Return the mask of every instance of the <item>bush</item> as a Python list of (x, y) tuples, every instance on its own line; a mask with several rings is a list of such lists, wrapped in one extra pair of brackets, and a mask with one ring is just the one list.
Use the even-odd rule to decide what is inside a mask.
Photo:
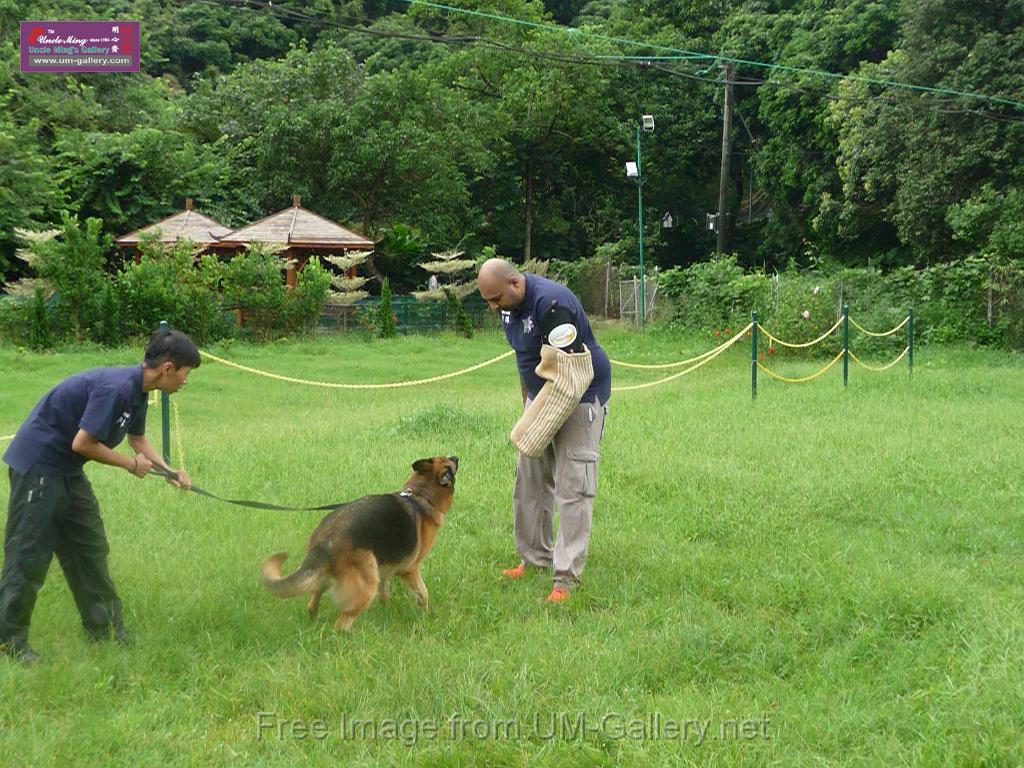
[(60, 232), (54, 237), (33, 242), (30, 247), (34, 257), (31, 263), (38, 276), (52, 287), (58, 298), (54, 308), (54, 334), (57, 339), (70, 338), (77, 342), (92, 337), (96, 326), (101, 324), (105, 283), (107, 278), (104, 273), (105, 255), (110, 246), (111, 238), (102, 234), (102, 222), (96, 218), (88, 218), (81, 228), (77, 217), (63, 212)]
[(223, 266), (222, 275), (223, 300), (225, 308), (242, 312), (244, 331), (262, 338), (270, 337), (281, 331), (287, 289), (283, 279), (284, 261), (277, 255), (257, 246), (249, 250), (235, 255)]
[(164, 319), (173, 327), (188, 334), (199, 345), (230, 335), (231, 327), (224, 313), (217, 289), (221, 274), (220, 266), (214, 258), (205, 258), (196, 264), (191, 243), (184, 241), (169, 247), (154, 240), (140, 242), (139, 262), (129, 261), (113, 281), (120, 320), (114, 327), (114, 339), (106, 333), (97, 335), (96, 341), (112, 344), (129, 335), (149, 335)]
[(389, 279), (385, 277), (382, 283), (380, 300), (377, 309), (377, 323), (378, 335), (382, 338), (391, 338), (397, 335), (394, 312), (392, 306), (392, 293)]
[(194, 245), (184, 240), (169, 246), (150, 236), (139, 243), (138, 261), (130, 260), (113, 276), (103, 273), (104, 252), (110, 241), (101, 235), (98, 219), (89, 219), (83, 229), (73, 216), (64, 216), (64, 229), (54, 238), (33, 240), (30, 264), (55, 297), (46, 301), (42, 286), (31, 299), (31, 284), (21, 286), (21, 296), (8, 296), (0, 304), (0, 333), (15, 343), (40, 348), (52, 347), (56, 342), (69, 338), (77, 342), (89, 340), (114, 347), (132, 336), (149, 336), (163, 320), (192, 337), (200, 345), (234, 334), (235, 330), (230, 311), (239, 308), (245, 315), (246, 329), (261, 338), (312, 330), (324, 307), (332, 278), (316, 257), (298, 274), (296, 289), (289, 290), (282, 277), (284, 263), (278, 255), (258, 247), (222, 263), (214, 254), (196, 259)]
[(39, 350), (53, 349), (54, 344), (53, 314), (48, 305), (44, 288), (37, 285), (31, 297), (25, 295), (17, 296), (0, 296), (0, 333), (13, 344)]
[(447, 299), (447, 321), (454, 330), (467, 338), (472, 338), (473, 334), (473, 326), (472, 321), (461, 301), (455, 293), (448, 288), (444, 288), (444, 293)]
[[(660, 290), (673, 302), (672, 324), (712, 333), (741, 328), (750, 322), (751, 312), (757, 310), (760, 323), (783, 341), (807, 342), (825, 333), (842, 315), (842, 306), (849, 306), (852, 320), (870, 331), (883, 332), (900, 324), (912, 306), (915, 313), (915, 339), (919, 341), (964, 341), (1018, 348), (1024, 345), (1024, 263), (997, 265), (990, 259), (975, 257), (918, 270), (908, 267), (885, 273), (873, 268), (846, 268), (830, 272), (789, 268), (772, 276), (759, 272), (745, 273), (732, 255), (661, 273)], [(857, 339), (858, 350), (892, 349), (894, 340), (862, 336)], [(839, 335), (823, 347), (826, 351), (838, 349)], [(991, 287), (993, 322), (989, 325), (987, 304)], [(895, 334), (899, 345), (906, 336)]]
[(313, 257), (298, 274), (296, 288), (288, 294), (285, 307), (285, 330), (291, 333), (304, 333), (312, 330), (323, 310), (331, 285), (331, 272), (321, 264), (319, 258)]
[(762, 273), (745, 274), (733, 255), (695, 264), (688, 268), (667, 270), (660, 275), (659, 288), (673, 303), (673, 324), (695, 329), (715, 330), (730, 327), (742, 327), (750, 321), (751, 312), (757, 310), (760, 317), (767, 317), (774, 302), (774, 287), (770, 278)]

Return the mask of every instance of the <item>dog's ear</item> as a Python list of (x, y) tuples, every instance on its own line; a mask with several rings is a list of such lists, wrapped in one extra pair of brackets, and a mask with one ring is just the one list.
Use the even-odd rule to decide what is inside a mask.
[(425, 458), (416, 461), (412, 464), (412, 468), (416, 473), (423, 474), (430, 474), (433, 469), (433, 460)]
[(438, 480), (439, 485), (449, 487), (453, 485), (454, 481), (454, 472), (451, 467), (446, 467)]

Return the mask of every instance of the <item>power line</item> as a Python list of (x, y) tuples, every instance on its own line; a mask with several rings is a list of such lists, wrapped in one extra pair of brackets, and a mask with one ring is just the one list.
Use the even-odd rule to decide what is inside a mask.
[(900, 82), (791, 66), (725, 56), (720, 54), (708, 54), (595, 33), (583, 29), (529, 21), (470, 9), (465, 9), (425, 0), (402, 0), (413, 5), (422, 5), (427, 7), (555, 32), (589, 37), (603, 41), (644, 48), (714, 62), (725, 62), (841, 80), (847, 80), (945, 95), (983, 100), (1007, 105), (1024, 111), (1024, 103), (988, 95)]
[[(578, 55), (518, 47), (477, 35), (452, 36), (437, 34), (418, 35), (346, 24), (333, 19), (308, 14), (265, 0), (198, 0), (206, 4), (244, 8), (254, 11), (262, 9), (284, 19), (326, 27), (332, 27), (371, 37), (450, 45), (483, 45), (515, 54), (568, 64), (585, 65), (644, 66), (687, 79), (719, 86), (729, 84), (747, 86), (768, 85), (830, 100), (857, 103), (876, 102), (919, 110), (923, 108), (943, 114), (967, 114), (1003, 123), (1024, 123), (1024, 116), (1016, 117), (985, 110), (937, 105), (908, 104), (895, 98), (880, 95), (864, 96), (814, 92), (780, 80), (764, 79), (707, 77), (666, 65), (662, 62), (683, 61), (745, 61), (723, 56), (686, 51), (554, 25), (544, 24), (433, 3), (426, 0), (402, 0), (407, 3), (424, 5), (551, 31), (569, 32), (621, 44), (675, 51), (672, 55), (610, 55), (606, 54)], [(968, 96), (1011, 104), (1024, 108), (1024, 104), (981, 95), (895, 83), (902, 87), (935, 93)], [(835, 78), (845, 78), (876, 83), (886, 83), (891, 81), (875, 81), (853, 76), (759, 63), (765, 66), (796, 72), (827, 74)]]

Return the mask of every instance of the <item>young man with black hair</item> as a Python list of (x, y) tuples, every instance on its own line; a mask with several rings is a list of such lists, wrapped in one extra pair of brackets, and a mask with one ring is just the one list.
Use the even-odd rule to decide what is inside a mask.
[[(40, 658), (28, 644), (28, 630), (38, 591), (43, 585), (52, 557), (56, 554), (74, 597), (85, 631), (96, 641), (112, 636), (120, 643), (127, 643), (120, 601), (107, 566), (108, 545), (98, 502), (83, 469), (88, 460), (122, 468), (143, 479), (154, 465), (173, 473), (145, 436), (148, 393), (155, 390), (171, 394), (183, 388), (192, 369), (200, 366), (200, 355), (192, 340), (180, 331), (159, 330), (149, 339), (141, 365), (92, 369), (67, 378), (43, 396), (21, 426), (2, 458), (9, 466), (10, 489), (0, 589), (0, 653), (31, 665)], [(168, 482), (185, 490), (191, 487), (190, 477), (181, 469)], [(125, 438), (134, 454), (130, 456), (114, 450)]]

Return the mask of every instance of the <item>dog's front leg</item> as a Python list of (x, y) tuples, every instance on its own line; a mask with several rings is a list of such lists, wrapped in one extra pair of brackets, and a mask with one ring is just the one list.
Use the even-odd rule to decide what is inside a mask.
[(402, 579), (408, 587), (414, 598), (421, 608), (425, 611), (428, 609), (428, 591), (416, 566), (413, 569), (400, 575)]

